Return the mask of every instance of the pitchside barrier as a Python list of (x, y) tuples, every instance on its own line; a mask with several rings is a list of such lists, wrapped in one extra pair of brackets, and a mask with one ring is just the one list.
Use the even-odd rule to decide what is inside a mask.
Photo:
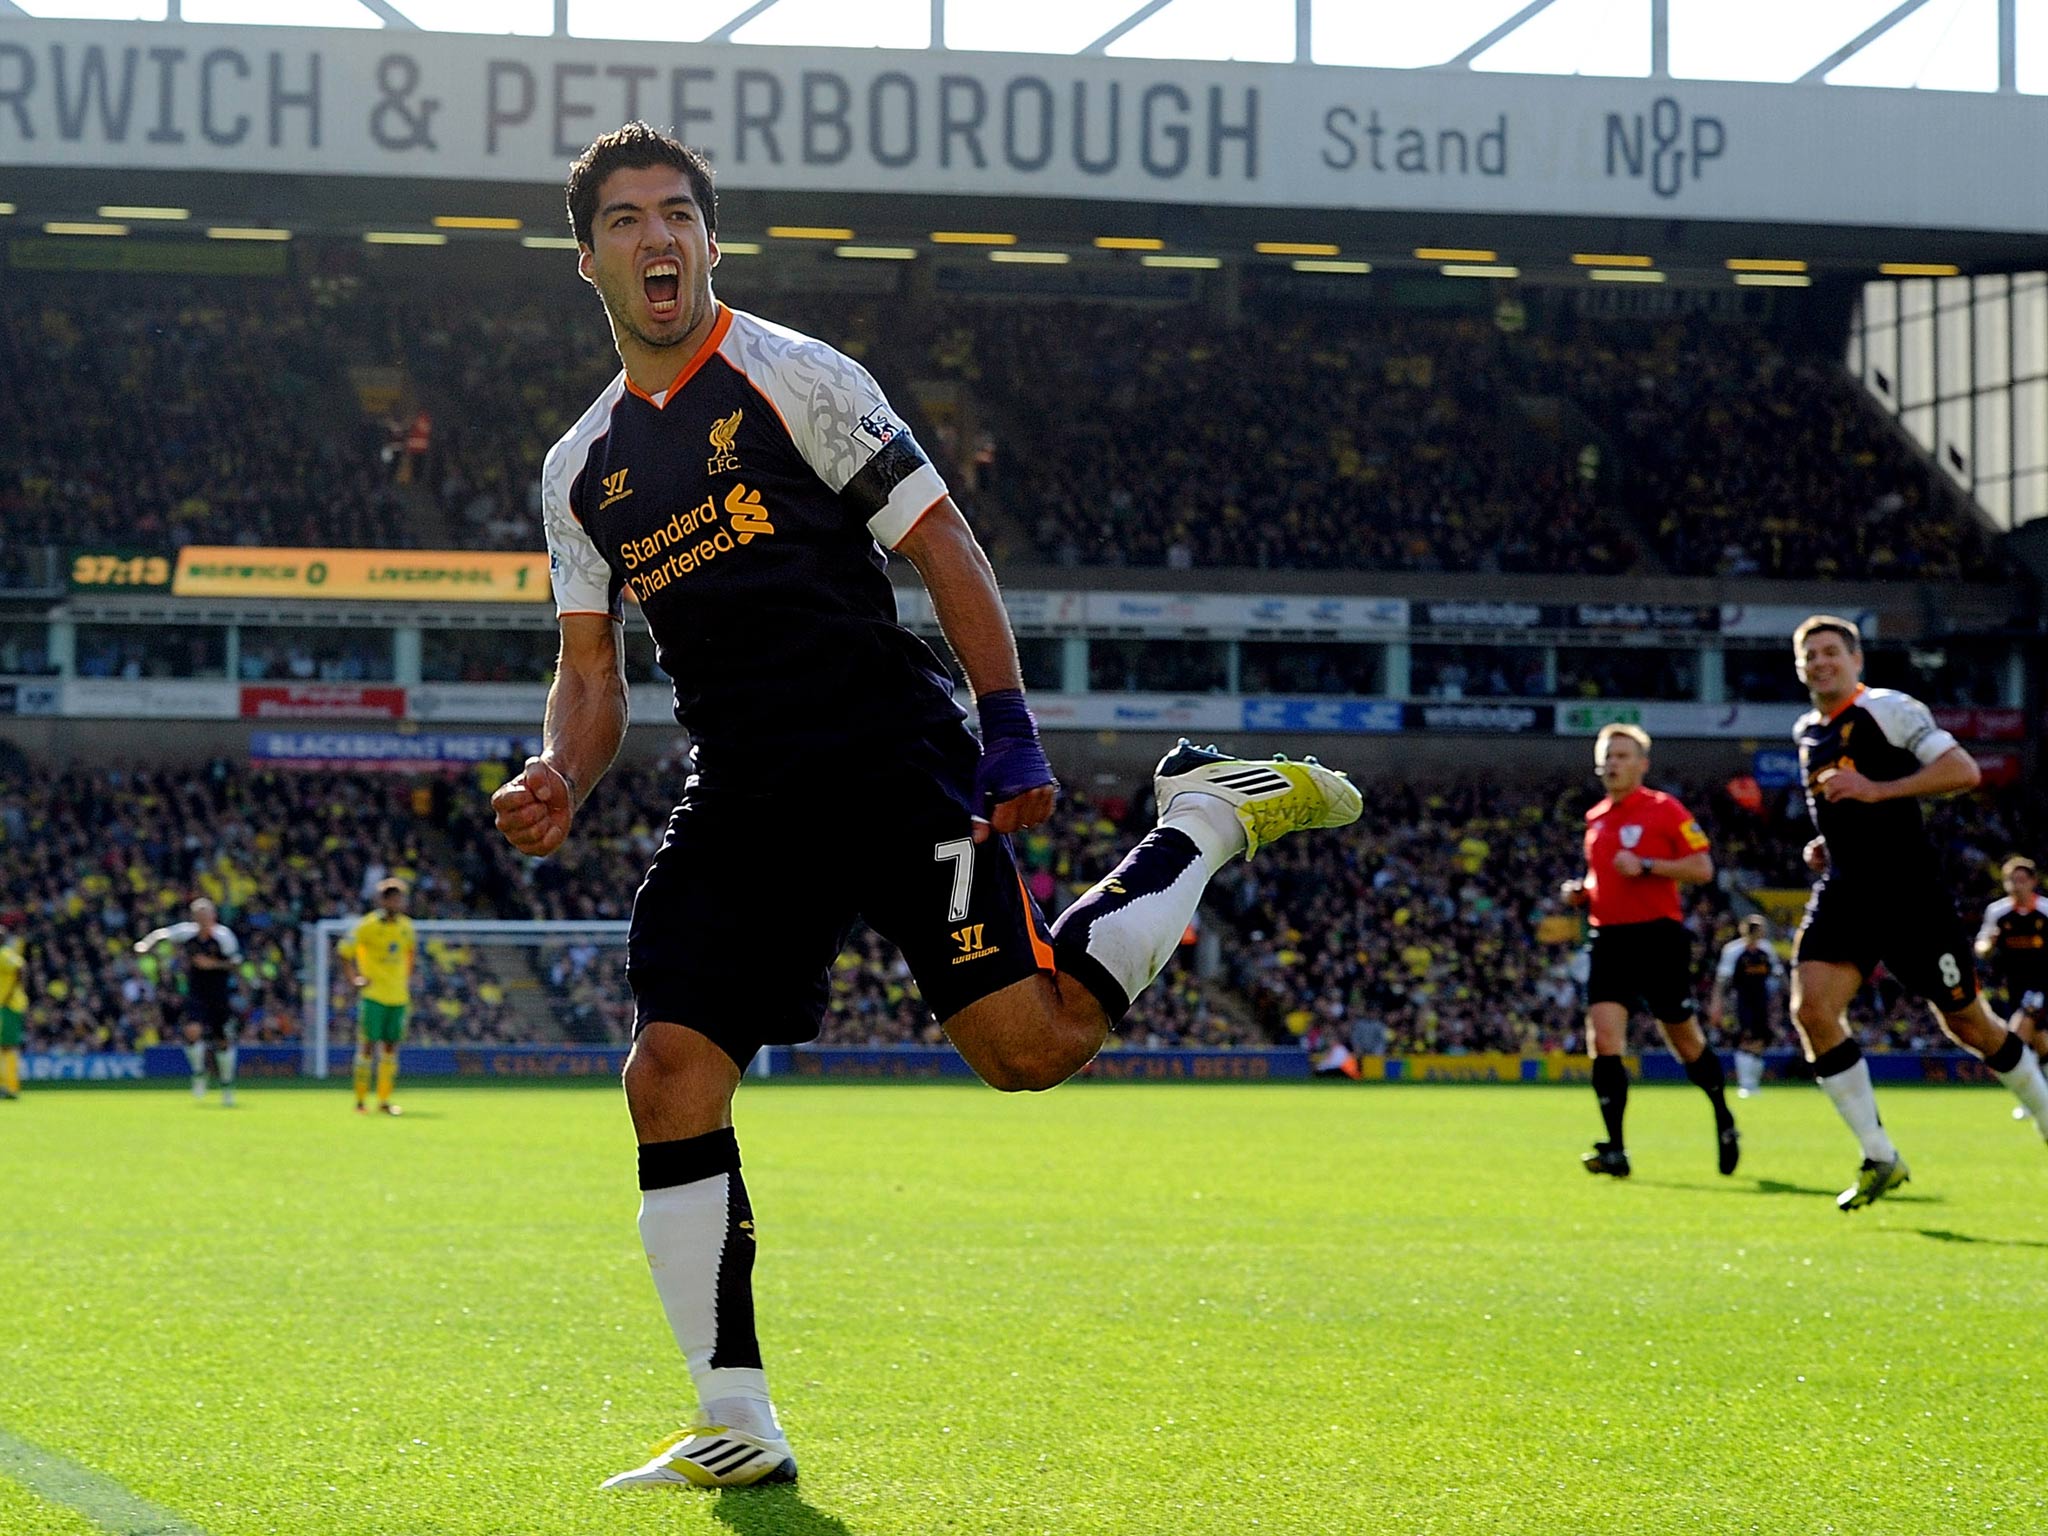
[[(405, 1080), (616, 1079), (626, 1058), (624, 1046), (545, 1045), (459, 1046), (417, 1045), (404, 1049)], [(1095, 1081), (1186, 1082), (1305, 1081), (1313, 1075), (1307, 1055), (1299, 1050), (1112, 1050), (1101, 1053), (1082, 1075)], [(946, 1047), (892, 1046), (884, 1047), (775, 1047), (761, 1054), (756, 1075), (823, 1081), (972, 1080), (972, 1071), (954, 1051)], [(1474, 1053), (1360, 1058), (1360, 1080), (1375, 1083), (1574, 1083), (1589, 1081), (1588, 1061), (1579, 1055)], [(186, 1079), (190, 1070), (181, 1046), (158, 1046), (134, 1053), (30, 1054), (24, 1057), (24, 1076), (29, 1082)], [(1962, 1052), (1869, 1054), (1873, 1078), (1882, 1082), (1989, 1083), (1995, 1081), (1980, 1061)], [(348, 1080), (352, 1047), (329, 1045), (324, 1072), (309, 1072), (306, 1048), (297, 1044), (242, 1046), (238, 1074), (245, 1081), (335, 1076)], [(1639, 1081), (1684, 1082), (1676, 1060), (1661, 1052), (1647, 1058), (1626, 1058)], [(1795, 1079), (1808, 1075), (1800, 1055), (1788, 1050), (1767, 1055), (1767, 1075), (1773, 1079)]]

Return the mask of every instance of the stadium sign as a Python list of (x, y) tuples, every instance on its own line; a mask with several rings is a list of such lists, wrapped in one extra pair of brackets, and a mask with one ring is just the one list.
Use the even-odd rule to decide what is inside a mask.
[(239, 712), (242, 717), (256, 719), (403, 720), (407, 713), (406, 691), (403, 687), (347, 684), (288, 683), (245, 685), (240, 689)]
[(62, 687), (58, 682), (0, 681), (0, 716), (46, 716), (62, 713)]
[(1673, 218), (2029, 232), (2048, 231), (2048, 163), (2035, 153), (2044, 107), (2030, 96), (1782, 85), (925, 51), (837, 50), (358, 30), (16, 20), (0, 21), (0, 162), (28, 166), (144, 168), (552, 183), (592, 136), (633, 116), (670, 126), (707, 150), (734, 188), (855, 193), (993, 194), (1187, 204)]
[(173, 595), (199, 597), (318, 598), (332, 600), (430, 600), (438, 602), (546, 602), (551, 594), (547, 557), (543, 554), (416, 550), (375, 550), (190, 546), (179, 552), (172, 583)]
[(468, 767), (483, 763), (515, 763), (540, 751), (539, 737), (481, 734), (308, 731), (265, 731), (251, 736), (250, 757), (256, 763), (290, 767), (371, 771), (410, 771), (448, 767)]

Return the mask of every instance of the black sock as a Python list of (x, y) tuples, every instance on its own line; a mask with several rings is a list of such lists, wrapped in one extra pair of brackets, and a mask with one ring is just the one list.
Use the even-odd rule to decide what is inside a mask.
[(1724, 1129), (1734, 1124), (1725, 1099), (1725, 1072), (1717, 1052), (1709, 1047), (1691, 1062), (1685, 1063), (1686, 1076), (1709, 1098), (1717, 1125)]
[(1592, 1082), (1607, 1132), (1607, 1142), (1617, 1151), (1625, 1149), (1623, 1127), (1630, 1080), (1622, 1056), (1601, 1054), (1594, 1057), (1592, 1067)]
[(2026, 1045), (2017, 1032), (2009, 1030), (2003, 1043), (1996, 1051), (1985, 1057), (1985, 1064), (1994, 1071), (2003, 1073), (2013, 1071), (2021, 1062)]

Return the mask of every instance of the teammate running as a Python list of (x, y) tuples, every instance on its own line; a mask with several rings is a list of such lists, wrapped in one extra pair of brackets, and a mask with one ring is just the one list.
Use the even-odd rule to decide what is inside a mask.
[[(1347, 779), (1314, 763), (1240, 761), (1183, 742), (1158, 768), (1159, 826), (1048, 932), (1014, 865), (1007, 835), (1051, 816), (1057, 788), (1025, 703), (1010, 625), (989, 562), (930, 461), (865, 370), (821, 342), (723, 306), (712, 294), (717, 212), (710, 168), (697, 152), (638, 122), (598, 139), (570, 170), (567, 193), (582, 274), (603, 299), (624, 369), (546, 458), (542, 497), (562, 646), (539, 755), (493, 796), (498, 826), (517, 850), (550, 855), (621, 745), (629, 701), (621, 663), (622, 594), (635, 595), (693, 743), (693, 771), (635, 901), (627, 958), (636, 1029), (624, 1085), (639, 1144), (640, 1230), (659, 1296), (696, 1385), (701, 1413), (648, 1461), (605, 1485), (731, 1487), (794, 1479), (797, 1467), (769, 1399), (750, 1286), (756, 1233), (731, 1120), (743, 1068), (764, 1044), (814, 1039), (826, 1004), (828, 971), (858, 914), (899, 946), (957, 1050), (1000, 1090), (1049, 1089), (1083, 1066), (1172, 954), (1211, 875), (1288, 831), (1352, 822), (1362, 803)], [(938, 657), (896, 622), (884, 547), (916, 566), (978, 704), (978, 747)]]
[(1739, 1097), (1748, 1098), (1760, 1092), (1765, 1062), (1763, 1053), (1776, 1037), (1772, 1013), (1783, 984), (1784, 966), (1768, 940), (1768, 921), (1756, 913), (1742, 919), (1739, 936), (1725, 944), (1718, 961), (1709, 1011), (1709, 1026), (1718, 1031), (1723, 1027), (1727, 1003), (1732, 996), (1736, 1012), (1735, 1058)]
[(341, 947), (352, 986), (359, 991), (354, 1083), (356, 1113), (367, 1113), (367, 1099), (374, 1065), (379, 1112), (392, 1117), (402, 1113), (392, 1097), (399, 1068), (399, 1050), (404, 1037), (416, 951), (416, 937), (411, 919), (405, 913), (407, 886), (400, 878), (385, 878), (376, 886), (377, 908), (363, 916)]
[(1867, 1064), (1845, 1021), (1847, 1007), (1879, 962), (1910, 992), (1930, 1002), (1945, 1033), (1983, 1060), (2048, 1132), (2048, 1079), (2021, 1037), (1999, 1023), (1979, 994), (1968, 932), (1942, 884), (1939, 861), (1924, 826), (1918, 799), (1969, 790), (1981, 779), (1977, 763), (1934, 719), (1924, 704), (1900, 692), (1863, 687), (1861, 635), (1853, 621), (1817, 614), (1800, 624), (1793, 637), (1795, 664), (1814, 705), (1794, 729), (1810, 813), (1819, 835), (1806, 846), (1807, 862), (1819, 875), (1796, 939), (1791, 1013), (1818, 1081), (1861, 1144), (1864, 1156), (1856, 1181), (1836, 1201), (1844, 1212), (1861, 1208), (1908, 1181), (1909, 1170), (1881, 1123)]
[(182, 947), (186, 963), (186, 990), (183, 1023), (194, 1098), (202, 1101), (207, 1093), (207, 1054), (211, 1048), (224, 1107), (234, 1106), (238, 1027), (231, 996), (232, 979), (241, 953), (236, 935), (218, 920), (215, 903), (201, 896), (188, 906), (192, 919), (152, 931), (134, 944), (136, 954), (146, 954), (165, 941)]
[(1652, 739), (1635, 724), (1608, 724), (1596, 737), (1596, 768), (1608, 795), (1585, 814), (1586, 876), (1562, 886), (1566, 901), (1589, 907), (1593, 932), (1588, 983), (1587, 1048), (1592, 1058), (1592, 1082), (1608, 1137), (1581, 1158), (1587, 1172), (1626, 1178), (1631, 1173), (1623, 1128), (1630, 1082), (1624, 1057), (1630, 1016), (1639, 1008), (1651, 1012), (1670, 1049), (1709, 1100), (1715, 1122), (1719, 1172), (1731, 1175), (1739, 1160), (1739, 1136), (1725, 1097), (1725, 1074), (1694, 1017), (1691, 936), (1683, 922), (1677, 887), (1713, 878), (1708, 839), (1681, 801), (1644, 785)]
[[(1974, 948), (1989, 964), (2010, 1009), (2006, 1026), (2028, 1043), (2041, 1058), (2048, 1061), (2048, 1008), (2048, 913), (2038, 902), (2038, 870), (2032, 859), (2014, 855), (2001, 868), (2006, 895), (1987, 906)], [(2013, 1110), (2016, 1120), (2029, 1117), (2024, 1103)]]

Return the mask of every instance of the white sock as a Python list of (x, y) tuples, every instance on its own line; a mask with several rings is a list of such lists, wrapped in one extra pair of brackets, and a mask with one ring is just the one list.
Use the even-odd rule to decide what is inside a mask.
[[(1172, 817), (1144, 839), (1102, 880), (1064, 911), (1051, 930), (1061, 971), (1079, 979), (1100, 1001), (1114, 1029), (1133, 999), (1160, 973), (1181, 942), (1214, 870), (1235, 855), (1225, 851), (1213, 817), (1181, 816), (1182, 803), (1197, 798), (1210, 805), (1223, 805), (1214, 796), (1188, 796), (1176, 801)], [(1246, 844), (1239, 827), (1237, 852)]]
[(1234, 808), (1220, 797), (1189, 789), (1176, 795), (1157, 825), (1177, 829), (1191, 838), (1202, 853), (1208, 877), (1212, 877), (1233, 859), (1243, 854), (1249, 845), (1246, 831)]
[(237, 1047), (231, 1045), (216, 1051), (216, 1064), (220, 1082), (224, 1089), (231, 1088), (235, 1081), (237, 1057)]
[[(702, 1413), (710, 1421), (768, 1438), (783, 1438), (761, 1367), (712, 1366), (719, 1343), (719, 1293), (721, 1262), (730, 1231), (731, 1172), (643, 1192), (638, 1225), (657, 1293), (695, 1385)], [(743, 1283), (748, 1285), (746, 1332), (752, 1343), (750, 1275)], [(746, 1234), (731, 1234), (733, 1239), (751, 1242), (751, 1216)]]
[(206, 1047), (202, 1044), (188, 1044), (184, 1048), (191, 1075), (192, 1089), (195, 1095), (203, 1095), (206, 1090)]
[(2048, 1077), (2044, 1077), (2038, 1058), (2030, 1047), (2023, 1052), (2019, 1064), (2009, 1072), (1993, 1072), (1999, 1081), (2026, 1107), (2044, 1138), (2048, 1140)]
[(1738, 1086), (1753, 1093), (1760, 1088), (1765, 1062), (1760, 1054), (1739, 1050), (1735, 1052)]
[(1852, 1066), (1834, 1075), (1820, 1077), (1816, 1080), (1833, 1102), (1839, 1114), (1859, 1140), (1866, 1158), (1882, 1162), (1895, 1160), (1897, 1150), (1880, 1122), (1867, 1061), (1859, 1057)]

